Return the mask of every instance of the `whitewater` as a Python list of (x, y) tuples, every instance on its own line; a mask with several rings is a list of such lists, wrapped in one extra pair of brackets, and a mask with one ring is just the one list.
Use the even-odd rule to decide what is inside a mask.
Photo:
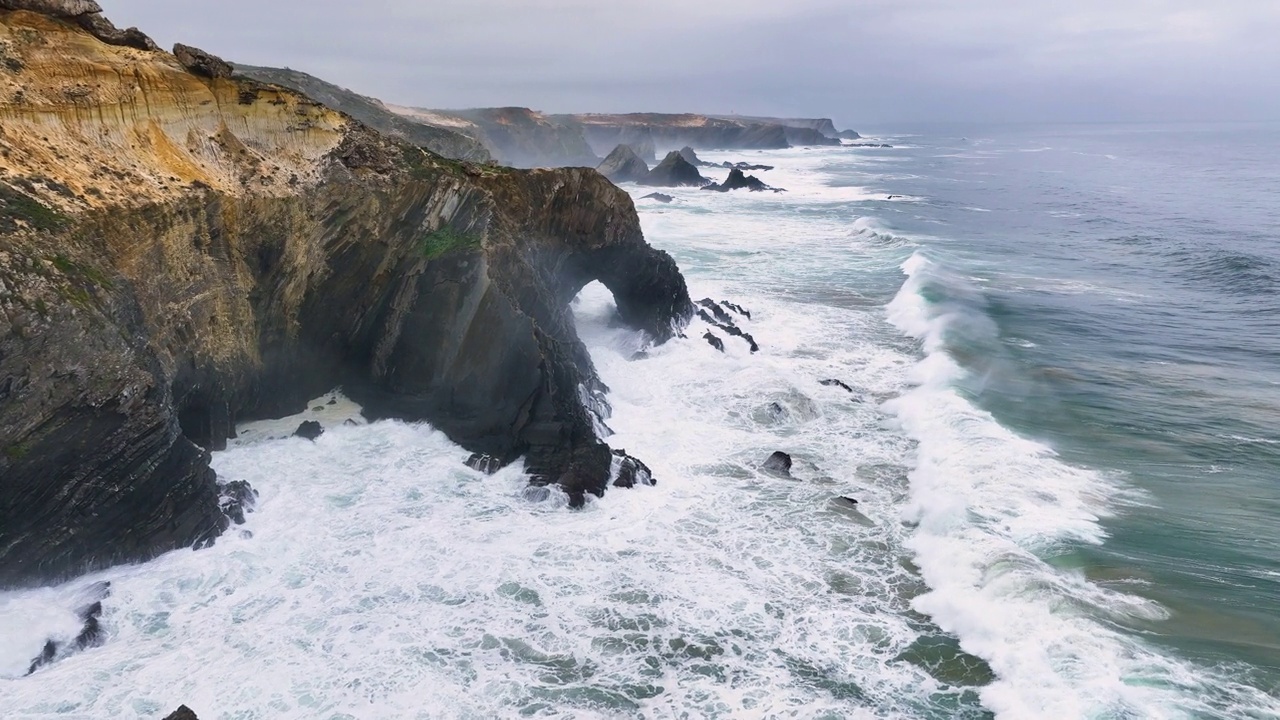
[[(616, 327), (609, 291), (593, 283), (573, 302), (578, 329), (610, 394), (609, 443), (647, 462), (658, 484), (611, 492), (571, 511), (562, 493), (531, 494), (519, 463), (488, 477), (463, 465), (468, 453), (428, 425), (365, 421), (337, 388), (299, 416), (245, 425), (213, 463), (221, 479), (249, 481), (260, 493), (255, 511), (208, 550), (177, 550), (146, 563), (97, 572), (54, 587), (0, 593), (0, 718), (154, 718), (186, 703), (203, 718), (983, 718), (1280, 717), (1280, 701), (1226, 663), (1210, 664), (1143, 637), (1131, 625), (1168, 622), (1173, 615), (1135, 576), (1107, 582), (1075, 559), (1081, 548), (1106, 546), (1109, 522), (1157, 502), (1124, 472), (1064, 458), (1051, 443), (1003, 422), (979, 400), (1003, 370), (971, 358), (1004, 343), (987, 284), (928, 221), (929, 194), (896, 184), (922, 177), (920, 138), (890, 137), (892, 149), (832, 148), (706, 154), (708, 159), (774, 164), (761, 178), (786, 194), (724, 194), (677, 188), (669, 205), (642, 197), (651, 190), (630, 186), (648, 241), (676, 256), (694, 297), (733, 301), (752, 313), (738, 323), (761, 344), (758, 354), (731, 336), (720, 353), (701, 338), (710, 327), (696, 318), (681, 338), (651, 349), (639, 333)], [(26, 674), (47, 640), (71, 639), (80, 631), (79, 609), (102, 593), (104, 642)], [(769, 475), (759, 465), (774, 450), (793, 456), (792, 478)], [(327, 430), (314, 442), (289, 436), (302, 419), (320, 420)], [(966, 204), (955, 212), (988, 215), (986, 208)]]

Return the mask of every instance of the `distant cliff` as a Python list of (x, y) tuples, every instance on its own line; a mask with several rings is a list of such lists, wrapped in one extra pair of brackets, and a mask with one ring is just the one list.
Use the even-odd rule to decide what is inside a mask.
[(299, 71), (294, 70), (234, 64), (235, 73), (262, 82), (275, 84), (295, 90), (334, 109), (345, 113), (377, 130), (397, 137), (448, 158), (476, 162), (485, 162), (491, 159), (490, 151), (477, 139), (450, 128), (423, 122), (391, 111), (379, 100), (367, 97)]
[(430, 421), (465, 447), (501, 465), (523, 457), (535, 482), (563, 485), (572, 500), (645, 478), (641, 463), (613, 452), (596, 433), (594, 414), (607, 414), (602, 385), (574, 328), (568, 304), (584, 284), (597, 279), (613, 291), (621, 319), (661, 343), (692, 313), (685, 285), (673, 259), (645, 244), (631, 199), (592, 169), (519, 171), (460, 163), (422, 150), (407, 138), (385, 135), (290, 88), (231, 75), (225, 63), (189, 47), (172, 56), (133, 36), (110, 35), (91, 0), (0, 0), (0, 479), (0, 586), (45, 580), (211, 540), (227, 527), (226, 505), (235, 493), (213, 475), (208, 450), (223, 447), (238, 421), (299, 411), (307, 399), (339, 384), (374, 416)]
[(415, 108), (387, 106), (407, 118), (451, 126), (480, 140), (500, 163), (515, 167), (595, 167), (613, 146), (601, 153), (595, 152), (587, 142), (579, 125), (526, 108), (513, 107), (458, 110), (430, 110)]

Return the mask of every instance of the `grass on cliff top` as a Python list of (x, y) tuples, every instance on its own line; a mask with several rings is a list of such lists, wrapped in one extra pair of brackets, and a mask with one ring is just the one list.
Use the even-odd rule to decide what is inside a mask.
[(68, 225), (69, 218), (21, 192), (0, 181), (0, 232), (10, 232), (22, 226), (27, 226), (40, 231), (56, 231)]
[(481, 238), (479, 234), (460, 232), (449, 227), (443, 227), (423, 236), (420, 243), (420, 250), (423, 256), (429, 260), (434, 259), (457, 252), (480, 248)]

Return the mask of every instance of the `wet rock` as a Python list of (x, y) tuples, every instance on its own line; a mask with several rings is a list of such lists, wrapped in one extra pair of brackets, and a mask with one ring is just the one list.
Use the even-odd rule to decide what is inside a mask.
[(189, 708), (185, 705), (180, 705), (178, 709), (164, 718), (163, 720), (199, 720), (196, 714)]
[(726, 301), (721, 301), (721, 304), (725, 307), (751, 320), (751, 313), (743, 307), (739, 305)]
[(766, 410), (770, 418), (775, 421), (779, 421), (785, 419), (788, 414), (785, 408), (779, 402), (772, 402), (767, 406)]
[(846, 496), (839, 496), (838, 499), (847, 503), (855, 506), (859, 504), (859, 500)]
[(197, 48), (178, 43), (174, 45), (172, 52), (177, 59), (186, 69), (194, 74), (209, 78), (230, 78), (233, 73), (233, 68), (230, 64), (218, 57)]
[(644, 180), (649, 172), (649, 167), (637, 154), (630, 145), (620, 144), (610, 153), (596, 169), (612, 181), (616, 183), (625, 182), (638, 182)]
[(35, 657), (30, 664), (27, 675), (33, 674), (38, 669), (53, 662), (57, 654), (58, 646), (56, 642), (51, 639), (46, 641), (40, 654)]
[(690, 186), (705, 186), (709, 181), (699, 173), (696, 167), (688, 162), (678, 151), (672, 151), (638, 183), (643, 185), (667, 187)]
[(770, 187), (754, 176), (745, 175), (741, 169), (735, 168), (730, 171), (729, 175), (723, 183), (714, 183), (705, 186), (701, 189), (720, 192), (728, 192), (732, 190), (745, 189), (754, 192), (766, 191), (783, 192), (783, 189)]
[(303, 421), (298, 427), (293, 434), (294, 437), (301, 437), (313, 441), (323, 434), (324, 430), (321, 424), (317, 421), (312, 421)]
[(765, 461), (762, 466), (762, 470), (783, 477), (790, 477), (790, 472), (792, 465), (792, 459), (788, 454), (780, 451), (774, 451)]
[(617, 471), (613, 486), (623, 488), (631, 488), (637, 485), (644, 485), (651, 486), (656, 484), (650, 469), (645, 463), (627, 454), (625, 450), (615, 449), (613, 453), (617, 467)]
[(246, 520), (245, 514), (252, 511), (256, 505), (258, 494), (247, 481), (239, 480), (229, 482), (221, 486), (221, 493), (219, 499), (219, 506), (223, 513), (236, 525), (244, 524)]
[(488, 475), (495, 473), (505, 465), (499, 458), (484, 454), (474, 453), (464, 462), (468, 467)]
[(838, 387), (843, 389), (850, 393), (854, 393), (854, 389), (847, 384), (837, 379), (824, 379), (819, 383), (824, 386), (829, 386)]
[(314, 406), (312, 409), (313, 412), (320, 412), (325, 410), (325, 406)]
[(531, 485), (523, 489), (521, 495), (525, 500), (535, 503), (544, 502), (550, 498), (551, 492), (547, 486)]
[(655, 192), (642, 197), (642, 199), (652, 199), (664, 203), (670, 203), (675, 199), (671, 196), (663, 193)]
[(79, 615), (83, 623), (82, 629), (74, 641), (75, 648), (82, 650), (101, 645), (104, 639), (104, 634), (101, 628), (99, 619), (103, 609), (101, 601), (96, 601), (80, 610)]
[(330, 398), (326, 404), (330, 406), (334, 405), (338, 402), (336, 398)]
[(724, 353), (724, 346), (723, 341), (711, 332), (707, 331), (703, 337), (712, 347)]
[(350, 426), (354, 427), (359, 425), (359, 423), (353, 419), (347, 418), (342, 425), (346, 426)]
[(710, 310), (717, 321), (728, 324), (732, 324), (733, 320), (726, 311), (721, 308), (716, 302), (708, 298), (704, 298), (696, 303), (699, 305)]
[(707, 313), (705, 309), (699, 309), (697, 312), (699, 318), (728, 334), (732, 336), (740, 337), (748, 343), (752, 353), (758, 352), (759, 346), (751, 335), (743, 331), (730, 321), (727, 323), (721, 323)]

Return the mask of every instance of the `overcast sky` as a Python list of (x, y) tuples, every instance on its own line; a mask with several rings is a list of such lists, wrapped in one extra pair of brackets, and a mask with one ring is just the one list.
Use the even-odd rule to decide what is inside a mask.
[(553, 112), (687, 111), (834, 116), (841, 127), (941, 121), (1280, 120), (1280, 0), (609, 0), (202, 0), (100, 0), (118, 26), (137, 25), (166, 47), (181, 41), (241, 63), (291, 67), (393, 103), (442, 108), (517, 105)]

